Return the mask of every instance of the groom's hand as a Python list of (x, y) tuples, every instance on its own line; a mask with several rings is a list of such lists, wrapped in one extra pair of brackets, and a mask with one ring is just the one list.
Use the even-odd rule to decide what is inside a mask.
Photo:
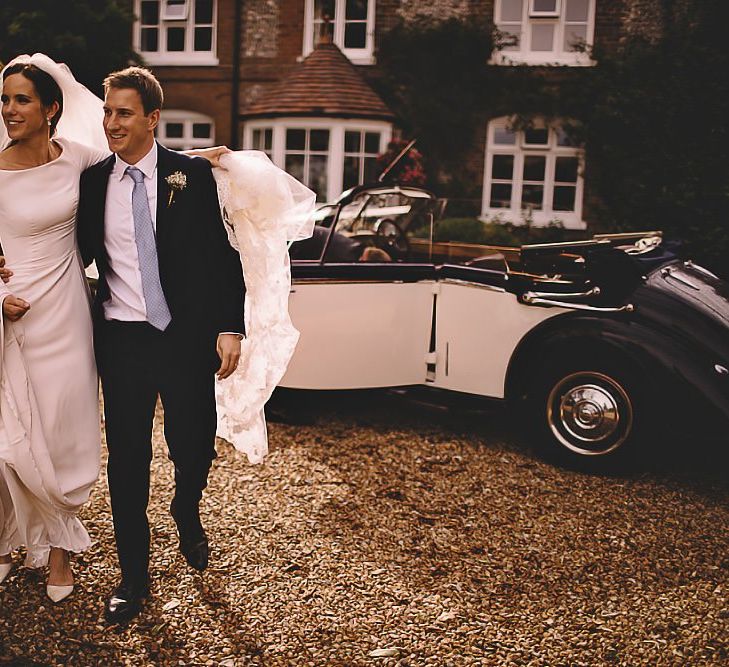
[(216, 373), (219, 379), (224, 379), (230, 376), (235, 370), (240, 359), (241, 351), (241, 343), (240, 338), (237, 334), (225, 333), (218, 334), (216, 349), (221, 362), (221, 366)]
[(13, 322), (17, 321), (23, 317), (30, 307), (29, 303), (20, 298), (10, 295), (3, 300), (2, 307), (3, 315)]

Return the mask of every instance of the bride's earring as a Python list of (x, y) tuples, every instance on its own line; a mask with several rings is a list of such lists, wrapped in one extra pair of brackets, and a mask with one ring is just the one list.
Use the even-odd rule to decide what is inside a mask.
[(52, 120), (50, 116), (49, 118), (48, 116), (47, 121), (48, 126), (51, 126), (52, 122)]

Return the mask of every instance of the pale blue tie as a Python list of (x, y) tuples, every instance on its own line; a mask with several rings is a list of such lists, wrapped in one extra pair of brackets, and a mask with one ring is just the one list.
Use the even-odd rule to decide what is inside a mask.
[(161, 286), (155, 237), (146, 188), (144, 184), (144, 174), (135, 167), (127, 167), (126, 172), (134, 181), (132, 196), (132, 210), (134, 221), (135, 235), (142, 286), (146, 307), (147, 321), (153, 326), (161, 331), (165, 330), (171, 321), (171, 315)]

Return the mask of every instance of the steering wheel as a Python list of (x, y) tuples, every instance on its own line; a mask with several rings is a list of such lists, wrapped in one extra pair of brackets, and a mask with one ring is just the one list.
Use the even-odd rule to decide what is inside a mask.
[(379, 222), (376, 231), (375, 245), (380, 248), (386, 251), (395, 261), (407, 258), (410, 253), (410, 244), (405, 234), (395, 221), (390, 219), (384, 219)]

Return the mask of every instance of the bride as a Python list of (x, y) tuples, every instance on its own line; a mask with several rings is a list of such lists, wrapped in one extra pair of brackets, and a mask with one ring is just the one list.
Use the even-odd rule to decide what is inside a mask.
[[(40, 54), (15, 58), (2, 71), (2, 123), (0, 130), (0, 237), (12, 277), (7, 285), (0, 283), (3, 316), (0, 320), (0, 583), (13, 569), (12, 551), (25, 546), (27, 567), (49, 566), (47, 593), (54, 602), (66, 598), (74, 588), (68, 552), (79, 552), (90, 546), (90, 538), (78, 516), (99, 473), (100, 438), (97, 381), (87, 287), (75, 240), (76, 209), (80, 172), (110, 155), (102, 126), (102, 102), (74, 79), (69, 69)], [(290, 278), (286, 243), (310, 235), (314, 194), (270, 163), (262, 154), (250, 151), (224, 154), (217, 164), (218, 150), (203, 155), (220, 168), (214, 170), (231, 242), (239, 249), (246, 277), (246, 338), (240, 368), (217, 386), (219, 433), (258, 462), (267, 452), (263, 404), (285, 370), (298, 335), (288, 318), (287, 303)]]

